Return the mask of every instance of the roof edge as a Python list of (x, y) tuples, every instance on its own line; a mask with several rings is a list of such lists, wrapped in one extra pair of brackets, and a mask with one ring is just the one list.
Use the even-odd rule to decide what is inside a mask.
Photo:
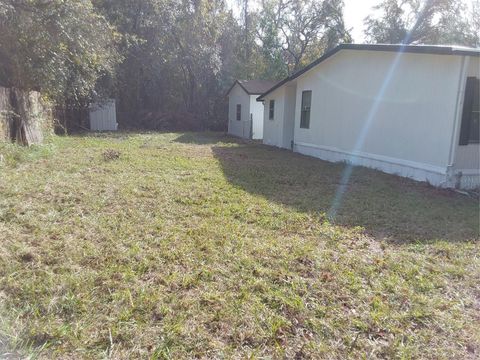
[[(236, 85), (238, 84), (248, 95), (250, 95), (247, 90), (240, 82), (237, 78), (232, 85), (225, 94), (225, 96), (228, 96), (229, 94), (235, 86)], [(255, 95), (257, 94), (253, 94), (251, 95)]]
[(262, 95), (262, 92), (249, 92), (245, 86), (243, 85), (239, 79), (236, 79), (232, 86), (231, 86), (225, 94), (225, 96), (229, 96), (228, 95), (237, 84), (244, 90), (246, 94), (250, 96), (255, 95)]
[(341, 44), (326, 53), (325, 54), (302, 69), (281, 81), (266, 92), (260, 95), (256, 100), (260, 102), (264, 100), (264, 97), (287, 83), (297, 78), (342, 50), (355, 50), (376, 51), (406, 53), (432, 54), (443, 55), (473, 56), (480, 57), (480, 48), (472, 48), (453, 46), (429, 45), (415, 45), (393, 44), (355, 44), (347, 43), (345, 44)]

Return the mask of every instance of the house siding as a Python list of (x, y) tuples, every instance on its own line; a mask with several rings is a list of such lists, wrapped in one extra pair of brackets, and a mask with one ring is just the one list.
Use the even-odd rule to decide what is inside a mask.
[[(461, 57), (423, 54), (343, 50), (297, 79), (294, 143), (296, 151), (332, 161), (346, 161), (421, 180), (426, 180), (436, 185), (445, 186), (452, 138), (451, 133), (455, 120), (459, 73), (461, 68)], [(300, 129), (300, 111), (301, 95), (304, 90), (312, 90), (310, 129)]]
[(256, 99), (259, 95), (250, 95), (250, 111), (252, 115), (253, 123), (253, 130), (252, 134), (254, 140), (259, 140), (263, 139), (263, 135), (264, 109), (262, 102), (257, 102)]
[[(460, 141), (458, 133), (454, 144), (456, 148), (455, 153), (454, 169), (456, 186), (460, 185), (460, 187), (468, 189), (480, 187), (480, 144), (459, 145)], [(480, 58), (476, 57), (469, 57), (467, 61), (467, 66), (464, 78), (462, 80), (460, 91), (462, 102), (459, 103), (459, 107), (460, 111), (459, 115), (461, 120), (463, 109), (463, 100), (465, 95), (466, 77), (475, 77), (480, 78)]]
[[(263, 143), (269, 145), (278, 147), (285, 148), (283, 141), (284, 127), (285, 93), (285, 87), (281, 87), (270, 94), (264, 99), (264, 122)], [(269, 109), (268, 105), (270, 100), (275, 100), (275, 107), (274, 118), (273, 120), (269, 119)]]
[[(250, 134), (250, 123), (249, 119), (250, 115), (250, 97), (237, 83), (231, 90), (229, 94), (229, 102), (228, 129), (228, 133), (232, 135), (244, 138), (249, 138)], [(236, 112), (237, 104), (241, 104), (241, 121), (236, 120)]]

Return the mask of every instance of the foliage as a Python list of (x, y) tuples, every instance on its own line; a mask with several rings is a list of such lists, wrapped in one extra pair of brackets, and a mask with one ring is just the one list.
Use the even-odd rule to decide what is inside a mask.
[[(480, 335), (478, 331), (478, 286), (480, 279), (478, 202), (461, 195), (367, 169), (355, 169), (334, 224), (325, 219), (345, 166), (253, 144), (245, 144), (219, 134), (119, 134), (55, 138), (52, 153), (23, 158), (16, 168), (0, 167), (0, 358), (72, 359), (81, 358), (143, 359), (242, 358), (334, 359), (391, 358), (454, 359), (478, 358)], [(116, 161), (104, 161), (105, 151), (122, 153)]]
[[(215, 121), (215, 111), (218, 99), (222, 97), (226, 80), (230, 81), (231, 68), (235, 66), (235, 50), (231, 48), (238, 43), (235, 35), (238, 25), (226, 8), (223, 0), (210, 1), (196, 0), (147, 0), (125, 1), (102, 0), (97, 2), (98, 7), (123, 35), (122, 48), (125, 58), (118, 71), (119, 84), (117, 93), (120, 100), (120, 109), (126, 119), (134, 120), (139, 113), (151, 111), (161, 112), (174, 111), (188, 111), (196, 114), (205, 121)], [(211, 123), (203, 125), (211, 127)]]
[(464, 1), (452, 0), (383, 0), (374, 10), (381, 12), (379, 16), (371, 15), (364, 21), (367, 27), (366, 34), (370, 42), (384, 43), (429, 44), (453, 44), (471, 46), (478, 46), (480, 37), (480, 29), (478, 24), (479, 12), (479, 1), (475, 0), (473, 8), (469, 9)]
[[(148, 118), (163, 118), (172, 113), (191, 114), (185, 118), (196, 119), (196, 128), (224, 129), (226, 122), (226, 91), (235, 78), (279, 80), (300, 69), (339, 43), (352, 41), (343, 19), (343, 0), (261, 0), (253, 7), (253, 0), (236, 0), (242, 9), (241, 19), (237, 19), (222, 0), (0, 0), (0, 85), (41, 91), (60, 105), (68, 105), (64, 113), (73, 119), (63, 119), (68, 126), (82, 118), (89, 103), (98, 97), (111, 96), (117, 99), (119, 122), (125, 127), (139, 127)], [(475, 0), (470, 8), (455, 0), (385, 0), (377, 7), (378, 15), (367, 18), (367, 34), (370, 42), (451, 43), (475, 45), (479, 43), (479, 0)]]
[(351, 42), (351, 39), (345, 27), (343, 19), (343, 0), (292, 0), (288, 1), (282, 0), (263, 0), (261, 10), (257, 15), (260, 19), (259, 24), (258, 35), (263, 47), (270, 66), (277, 68), (281, 58), (289, 73), (297, 71), (335, 46), (342, 42)]
[(16, 1), (0, 0), (0, 81), (1, 85), (11, 87), (16, 87), (28, 90), (40, 90), (51, 97), (59, 103), (66, 101), (77, 104), (82, 103), (94, 96), (99, 84), (99, 78), (112, 76), (116, 64), (120, 59), (115, 47), (113, 29), (103, 17), (98, 14), (90, 1), (74, 0), (70, 1), (56, 0), (20, 0)]

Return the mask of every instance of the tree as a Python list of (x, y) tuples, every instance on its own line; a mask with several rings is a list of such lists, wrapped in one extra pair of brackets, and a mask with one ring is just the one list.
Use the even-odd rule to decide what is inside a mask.
[(76, 104), (83, 103), (100, 92), (98, 79), (112, 77), (119, 57), (115, 47), (115, 34), (113, 29), (104, 18), (96, 13), (91, 1), (33, 0), (0, 0), (0, 72), (0, 83), (5, 86), (31, 90), (40, 90), (58, 103), (66, 101)]
[(187, 112), (195, 117), (198, 127), (207, 127), (225, 117), (222, 108), (224, 92), (235, 78), (262, 78), (279, 79), (300, 68), (340, 42), (350, 40), (343, 22), (343, 0), (264, 0), (259, 11), (250, 11), (251, 0), (237, 0), (243, 5), (243, 21), (237, 21), (221, 0), (0, 0), (0, 84), (28, 89), (40, 89), (59, 104), (66, 103), (85, 108), (92, 99), (102, 94), (114, 96), (118, 100), (119, 120), (123, 125), (138, 126), (145, 114), (176, 113)]
[(120, 111), (131, 125), (146, 112), (188, 112), (194, 114), (204, 126), (216, 116), (214, 109), (217, 101), (221, 96), (228, 78), (232, 76), (232, 69), (237, 67), (238, 61), (235, 60), (244, 48), (240, 28), (231, 13), (227, 11), (223, 0), (208, 1), (204, 0), (97, 0), (97, 6), (122, 35), (121, 50), (126, 59), (118, 68), (118, 96), (120, 100)]
[(380, 12), (379, 16), (371, 15), (364, 20), (367, 28), (366, 35), (369, 42), (377, 43), (412, 44), (428, 43), (435, 44), (453, 44), (474, 46), (478, 38), (478, 30), (476, 36), (473, 22), (478, 21), (472, 15), (472, 21), (468, 21), (468, 9), (464, 1), (454, 0), (385, 0), (373, 8)]
[(288, 73), (295, 72), (325, 52), (342, 42), (350, 42), (351, 40), (343, 20), (343, 0), (263, 0), (261, 10), (258, 15), (261, 19), (259, 23), (258, 36), (270, 61), (277, 62), (281, 53)]

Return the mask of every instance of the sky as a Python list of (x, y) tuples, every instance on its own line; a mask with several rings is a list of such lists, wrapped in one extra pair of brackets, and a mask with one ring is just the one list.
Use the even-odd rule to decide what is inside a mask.
[[(372, 7), (378, 4), (381, 0), (344, 0), (345, 5), (344, 12), (344, 16), (347, 29), (351, 29), (351, 34), (353, 38), (356, 43), (360, 43), (364, 42), (364, 35), (363, 33), (364, 29), (363, 22), (365, 18), (372, 12)], [(237, 0), (227, 0), (227, 3), (236, 10), (235, 13), (239, 13), (239, 6)]]
[(356, 43), (360, 43), (364, 42), (364, 26), (363, 22), (366, 17), (372, 12), (372, 7), (376, 5), (381, 1), (378, 0), (344, 0), (345, 4), (344, 13), (345, 22), (347, 28), (351, 28), (351, 34), (353, 38)]

